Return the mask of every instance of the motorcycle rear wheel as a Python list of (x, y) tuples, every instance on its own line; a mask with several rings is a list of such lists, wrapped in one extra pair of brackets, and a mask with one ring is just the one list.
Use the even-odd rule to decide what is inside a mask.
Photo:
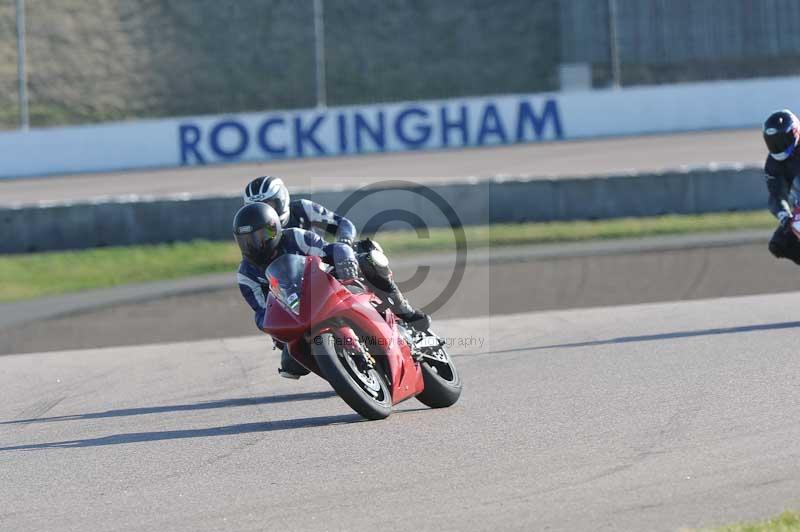
[(313, 350), (317, 363), (322, 374), (341, 398), (354, 410), (365, 418), (372, 420), (384, 419), (390, 415), (392, 410), (392, 402), (391, 395), (385, 380), (377, 370), (371, 369), (365, 372), (360, 371), (349, 353), (337, 345), (334, 335), (330, 333), (324, 333), (314, 339)]

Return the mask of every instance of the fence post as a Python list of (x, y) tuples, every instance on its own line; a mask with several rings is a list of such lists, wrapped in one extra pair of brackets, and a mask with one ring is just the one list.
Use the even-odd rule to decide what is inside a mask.
[(16, 0), (16, 18), (17, 40), (17, 59), (18, 83), (19, 127), (23, 130), (29, 129), (29, 108), (27, 90), (26, 57), (26, 53), (25, 38), (26, 34), (25, 19), (25, 0)]
[(327, 105), (326, 82), (325, 59), (324, 13), (322, 0), (313, 0), (314, 16), (315, 46), (316, 80), (316, 90), (317, 106), (323, 109)]
[(618, 12), (616, 0), (608, 0), (608, 21), (609, 43), (610, 62), (611, 68), (612, 86), (618, 89), (622, 85), (619, 47), (618, 24)]

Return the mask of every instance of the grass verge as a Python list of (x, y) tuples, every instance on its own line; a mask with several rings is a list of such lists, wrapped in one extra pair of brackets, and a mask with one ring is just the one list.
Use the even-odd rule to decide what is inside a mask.
[(711, 529), (707, 532), (795, 532), (800, 531), (800, 513), (790, 511), (786, 511), (775, 517), (762, 522), (744, 523), (724, 526), (719, 528)]
[[(118, 285), (222, 272), (234, 272), (240, 257), (234, 243), (197, 241), (186, 243), (108, 248), (88, 250), (0, 256), (0, 301), (10, 301)], [(730, 230), (763, 229), (774, 227), (775, 222), (768, 212), (717, 213), (692, 216), (682, 215), (590, 221), (514, 224), (464, 227), (469, 248), (569, 242), (621, 238), (638, 238), (659, 235), (672, 235)], [(455, 244), (452, 230), (437, 228), (419, 236), (412, 231), (384, 232), (377, 237), (390, 256), (421, 252), (448, 251), (454, 249)]]

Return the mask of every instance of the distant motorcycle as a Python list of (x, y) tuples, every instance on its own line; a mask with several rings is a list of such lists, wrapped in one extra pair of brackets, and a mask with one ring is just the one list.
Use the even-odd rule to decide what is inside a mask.
[(441, 338), (430, 332), (419, 332), (408, 327), (385, 308), (380, 299), (358, 280), (339, 281), (331, 274), (330, 269), (318, 256), (282, 255), (268, 267), (266, 274), (270, 287), (263, 330), (275, 338), (287, 344), (290, 355), (303, 366), (327, 380), (340, 397), (354, 410), (365, 418), (375, 420), (385, 418), (391, 414), (393, 405), (412, 397), (433, 408), (449, 407), (457, 401), (462, 389), (462, 382)]

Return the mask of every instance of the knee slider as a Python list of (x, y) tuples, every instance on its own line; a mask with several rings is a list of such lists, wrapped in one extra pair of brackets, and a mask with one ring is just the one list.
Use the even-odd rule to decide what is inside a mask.
[(389, 267), (388, 257), (379, 249), (372, 249), (367, 255), (367, 260), (379, 275), (387, 278), (391, 277), (392, 273)]
[(358, 259), (363, 275), (370, 284), (379, 290), (386, 292), (390, 292), (394, 290), (394, 285), (392, 279), (392, 273), (388, 265), (388, 259), (381, 251), (372, 250), (372, 251), (358, 255)]
[(365, 276), (370, 277), (375, 277), (388, 279), (391, 278), (392, 273), (388, 265), (388, 259), (381, 251), (373, 250), (358, 255), (358, 261)]

